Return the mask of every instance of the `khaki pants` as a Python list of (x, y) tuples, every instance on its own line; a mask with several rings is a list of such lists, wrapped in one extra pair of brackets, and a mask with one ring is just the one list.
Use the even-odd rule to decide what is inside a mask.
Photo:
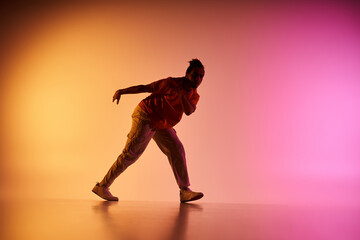
[(109, 187), (113, 182), (126, 168), (132, 164), (139, 158), (146, 148), (150, 140), (153, 139), (162, 151), (168, 158), (178, 185), (181, 188), (190, 186), (187, 168), (184, 147), (177, 136), (176, 132), (173, 128), (156, 130), (151, 128), (151, 121), (145, 112), (137, 105), (132, 116), (132, 125), (124, 150), (118, 157), (105, 176), (100, 185)]

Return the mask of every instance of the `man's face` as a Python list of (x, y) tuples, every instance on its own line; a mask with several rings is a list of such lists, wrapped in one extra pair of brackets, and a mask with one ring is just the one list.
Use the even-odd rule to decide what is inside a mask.
[(186, 78), (190, 80), (193, 84), (194, 88), (197, 88), (201, 83), (203, 79), (205, 73), (203, 68), (199, 67), (194, 67), (190, 73), (186, 75)]

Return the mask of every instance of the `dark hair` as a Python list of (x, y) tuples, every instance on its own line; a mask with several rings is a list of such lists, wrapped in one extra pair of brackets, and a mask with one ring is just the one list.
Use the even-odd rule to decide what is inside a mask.
[(186, 75), (190, 74), (191, 71), (196, 67), (202, 67), (200, 68), (204, 69), (204, 67), (200, 60), (196, 59), (191, 59), (193, 60), (189, 61), (189, 65), (190, 64), (186, 71)]

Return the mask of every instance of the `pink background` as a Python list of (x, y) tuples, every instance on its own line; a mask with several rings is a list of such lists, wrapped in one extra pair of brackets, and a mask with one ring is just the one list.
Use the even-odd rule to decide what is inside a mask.
[[(119, 106), (110, 101), (115, 90), (138, 84), (145, 84), (170, 76), (183, 76), (190, 59), (199, 58), (205, 66), (206, 73), (202, 84), (198, 90), (201, 97), (196, 112), (189, 117), (185, 116), (176, 129), (186, 149), (189, 171), (193, 189), (204, 191), (206, 202), (257, 203), (327, 203), (358, 204), (360, 195), (360, 21), (358, 5), (341, 3), (271, 3), (253, 4), (216, 1), (212, 2), (180, 1), (163, 3), (159, 2), (126, 4), (120, 3), (74, 4), (14, 5), (3, 19), (0, 104), (1, 116), (1, 159), (0, 166), (2, 197), (15, 196), (57, 198), (99, 199), (90, 192), (96, 181), (100, 181), (123, 147), (131, 124), (130, 116), (135, 105), (148, 94), (122, 96)], [(152, 141), (140, 159), (115, 181), (110, 189), (122, 200), (178, 201), (178, 190), (166, 158)]]

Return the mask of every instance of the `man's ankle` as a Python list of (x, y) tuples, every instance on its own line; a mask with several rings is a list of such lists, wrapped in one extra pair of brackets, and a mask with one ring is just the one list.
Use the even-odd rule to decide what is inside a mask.
[(104, 187), (108, 188), (108, 186), (106, 186), (106, 184), (102, 181), (99, 183), (98, 184), (99, 187)]

